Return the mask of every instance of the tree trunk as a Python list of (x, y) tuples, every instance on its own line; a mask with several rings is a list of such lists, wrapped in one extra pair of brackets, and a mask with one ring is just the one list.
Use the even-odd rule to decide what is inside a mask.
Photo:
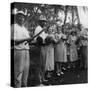
[(65, 13), (65, 17), (63, 25), (65, 25), (67, 17), (67, 13), (68, 7), (66, 5)]
[(80, 24), (80, 17), (79, 19), (78, 10), (76, 6), (76, 13), (78, 20), (78, 24)]

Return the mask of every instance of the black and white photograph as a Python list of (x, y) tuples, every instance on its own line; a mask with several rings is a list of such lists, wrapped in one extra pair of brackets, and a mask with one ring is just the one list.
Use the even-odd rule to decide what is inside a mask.
[(11, 31), (11, 39), (10, 37), (11, 43), (11, 49), (10, 47), (11, 53), (11, 86), (15, 88), (30, 87), (36, 87), (62, 85), (80, 84), (84, 84), (88, 83), (88, 8), (87, 6), (69, 5), (56, 4), (36, 3), (17, 2), (13, 2), (12, 4), (11, 2), (11, 25), (10, 23)]

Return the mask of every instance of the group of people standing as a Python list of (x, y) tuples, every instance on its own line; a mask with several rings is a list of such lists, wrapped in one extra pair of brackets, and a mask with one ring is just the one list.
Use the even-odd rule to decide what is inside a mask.
[[(75, 64), (74, 66), (73, 62), (78, 60), (78, 51), (77, 53), (78, 48), (76, 44), (76, 42), (78, 39), (76, 35), (76, 32), (74, 31), (69, 35), (67, 36), (64, 32), (63, 34), (63, 30), (58, 28), (56, 32), (53, 32), (52, 26), (49, 26), (47, 29), (45, 26), (47, 22), (44, 18), (42, 19), (41, 17), (38, 21), (38, 24), (34, 32), (34, 35), (38, 35), (36, 34), (40, 33), (39, 35), (32, 40), (32, 39), (29, 34), (29, 33), (25, 26), (24, 28), (25, 16), (19, 13), (16, 16), (16, 22), (12, 25), (11, 38), (12, 42), (14, 40), (14, 73), (14, 86), (16, 87), (27, 86), (27, 80), (29, 71), (30, 63), (30, 56), (29, 51), (30, 47), (30, 43), (34, 43), (40, 50), (40, 60), (39, 76), (38, 74), (40, 82), (41, 83), (48, 80), (45, 79), (45, 77), (46, 77), (50, 78), (53, 70), (54, 72), (54, 69), (57, 75), (57, 76), (61, 76), (61, 74), (64, 74), (62, 70), (62, 63), (67, 63), (69, 58), (69, 62), (73, 63), (71, 64), (69, 64), (68, 67), (73, 66), (74, 68)], [(44, 30), (43, 31), (43, 32), (40, 31)], [(46, 73), (47, 71), (47, 75)]]
[[(40, 41), (40, 38), (42, 42), (41, 41), (39, 45), (42, 43), (43, 44), (39, 47), (41, 48), (41, 53), (39, 54), (43, 57), (40, 58), (42, 63), (43, 60), (43, 62), (41, 66), (41, 70), (43, 66), (43, 71), (40, 71), (44, 73), (42, 74), (44, 75), (40, 76), (40, 80), (42, 76), (43, 78), (43, 79), (39, 81), (45, 81), (45, 72), (47, 72), (46, 77), (50, 78), (52, 73), (51, 72), (55, 70), (57, 75), (58, 76), (62, 76), (60, 75), (65, 73), (62, 70), (62, 63), (67, 63), (68, 61), (67, 55), (68, 56), (69, 56), (70, 63), (71, 62), (73, 62), (78, 60), (78, 58), (77, 47), (75, 43), (77, 39), (76, 34), (75, 36), (75, 32), (71, 33), (68, 37), (66, 34), (64, 34), (61, 28), (57, 28), (57, 31), (55, 32), (53, 32), (52, 26), (50, 26), (45, 30), (47, 31), (45, 31), (36, 38), (39, 38)], [(36, 27), (35, 31), (35, 35), (36, 34), (41, 31), (42, 28), (42, 31), (44, 27), (44, 23), (42, 27), (42, 23), (38, 23), (40, 24)], [(46, 21), (44, 20), (40, 20), (40, 22), (46, 23)], [(69, 49), (68, 49), (67, 45), (68, 46), (69, 43)], [(72, 65), (73, 67), (76, 65)], [(37, 42), (38, 44), (38, 39)], [(68, 53), (69, 51), (69, 54)]]

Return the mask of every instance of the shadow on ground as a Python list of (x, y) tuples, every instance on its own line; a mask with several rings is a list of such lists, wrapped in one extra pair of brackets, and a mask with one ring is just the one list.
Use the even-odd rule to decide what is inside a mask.
[[(48, 82), (46, 82), (42, 83), (46, 86), (51, 85), (58, 85), (73, 84), (77, 84), (88, 83), (88, 76), (87, 69), (83, 69), (76, 67), (78, 68), (73, 69), (69, 69), (65, 71), (64, 70), (64, 75), (61, 75), (59, 78), (55, 73), (55, 72), (54, 70), (52, 76), (49, 80), (48, 78)], [(40, 49), (37, 47), (31, 47), (30, 52), (30, 68), (28, 80), (28, 87), (37, 86), (40, 84), (38, 76), (39, 75), (38, 70), (39, 72), (39, 63)]]

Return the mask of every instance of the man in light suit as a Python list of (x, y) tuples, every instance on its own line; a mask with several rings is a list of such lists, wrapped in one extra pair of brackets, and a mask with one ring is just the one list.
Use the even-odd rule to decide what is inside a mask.
[(27, 80), (29, 71), (30, 59), (29, 48), (30, 50), (29, 44), (30, 43), (28, 43), (31, 39), (29, 35), (29, 33), (27, 29), (24, 25), (26, 18), (26, 16), (25, 15), (21, 13), (17, 13), (14, 17), (14, 24), (12, 24), (11, 29), (11, 41), (15, 42), (14, 43), (14, 45), (12, 49), (14, 50), (14, 60), (10, 61), (14, 63), (14, 66), (10, 68), (12, 68), (14, 67), (14, 87), (18, 87), (16, 88), (24, 86), (25, 88), (27, 85)]
[[(38, 41), (36, 42), (39, 42), (40, 52), (40, 62), (39, 67), (40, 65), (39, 73), (39, 77), (40, 83), (41, 85), (43, 81), (48, 81), (46, 80), (45, 79), (45, 72), (46, 58), (46, 51), (45, 53), (46, 47), (44, 41), (47, 36), (47, 34), (45, 32), (44, 30), (37, 38), (34, 39)], [(46, 28), (44, 28), (47, 21), (45, 17), (41, 16), (40, 17), (38, 21), (38, 24), (35, 30), (34, 34), (36, 35), (44, 29)]]

